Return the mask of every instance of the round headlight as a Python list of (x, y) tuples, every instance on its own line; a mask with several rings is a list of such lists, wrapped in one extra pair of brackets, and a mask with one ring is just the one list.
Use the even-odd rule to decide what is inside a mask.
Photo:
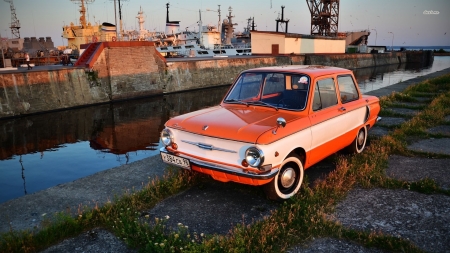
[(168, 146), (172, 144), (173, 140), (173, 136), (170, 130), (168, 129), (163, 129), (160, 136), (162, 143), (166, 146)]
[(253, 167), (257, 167), (263, 164), (264, 160), (264, 155), (262, 151), (255, 147), (251, 147), (247, 149), (245, 153), (245, 159), (249, 165)]

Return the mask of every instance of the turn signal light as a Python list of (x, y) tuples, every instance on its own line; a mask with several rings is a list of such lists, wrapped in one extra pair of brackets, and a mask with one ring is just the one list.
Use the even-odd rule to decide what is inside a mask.
[(176, 143), (172, 143), (171, 146), (174, 150), (177, 150), (178, 149), (178, 145)]
[(244, 158), (241, 163), (241, 164), (243, 167), (247, 167), (250, 165), (248, 163)]

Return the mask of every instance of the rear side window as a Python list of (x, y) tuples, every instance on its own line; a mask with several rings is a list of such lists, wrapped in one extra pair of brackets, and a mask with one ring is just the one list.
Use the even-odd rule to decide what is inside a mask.
[(337, 104), (337, 98), (335, 86), (333, 77), (317, 81), (315, 88), (313, 102), (313, 110), (315, 111), (329, 107)]
[(351, 101), (359, 99), (359, 95), (357, 90), (356, 85), (353, 79), (350, 75), (345, 75), (347, 76), (338, 76), (338, 83), (340, 94), (340, 98), (342, 103), (346, 103)]

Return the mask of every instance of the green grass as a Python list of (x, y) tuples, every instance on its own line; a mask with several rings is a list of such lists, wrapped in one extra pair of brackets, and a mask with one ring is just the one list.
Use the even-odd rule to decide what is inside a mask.
[(101, 207), (88, 210), (80, 210), (76, 216), (66, 213), (60, 213), (55, 220), (46, 221), (45, 228), (39, 231), (13, 231), (0, 235), (0, 252), (35, 252), (46, 248), (66, 238), (75, 236), (96, 227), (101, 227), (112, 232), (131, 247), (138, 249), (142, 252), (282, 252), (296, 245), (306, 243), (314, 238), (325, 237), (344, 239), (390, 252), (423, 252), (408, 240), (378, 232), (360, 231), (345, 227), (329, 218), (339, 201), (345, 198), (349, 191), (357, 186), (367, 188), (377, 187), (389, 189), (404, 189), (429, 194), (440, 193), (450, 195), (450, 191), (442, 189), (432, 179), (423, 179), (417, 182), (408, 182), (386, 177), (385, 172), (389, 155), (394, 154), (409, 156), (428, 156), (406, 149), (411, 138), (418, 139), (427, 138), (431, 136), (424, 130), (444, 123), (443, 118), (450, 113), (450, 75), (416, 84), (401, 93), (395, 93), (380, 100), (384, 111), (389, 106), (399, 102), (417, 102), (414, 96), (420, 93), (422, 98), (425, 92), (433, 93), (432, 100), (421, 112), (393, 131), (390, 135), (370, 140), (370, 144), (363, 153), (356, 155), (335, 155), (336, 170), (329, 173), (323, 180), (316, 182), (313, 189), (305, 182), (297, 195), (283, 203), (267, 217), (251, 224), (236, 225), (228, 235), (209, 235), (190, 233), (189, 228), (180, 223), (176, 229), (168, 228), (165, 224), (170, 217), (161, 217), (157, 219), (151, 219), (147, 212), (159, 201), (200, 183), (204, 177), (184, 171), (172, 171), (161, 180), (154, 179), (142, 191), (130, 192)]

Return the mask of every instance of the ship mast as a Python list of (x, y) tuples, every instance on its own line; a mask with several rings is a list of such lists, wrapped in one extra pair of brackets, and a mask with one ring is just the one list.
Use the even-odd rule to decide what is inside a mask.
[(85, 1), (86, 3), (86, 4), (94, 2), (96, 0), (70, 0), (73, 2), (79, 3), (81, 4), (79, 12), (80, 12), (80, 24), (82, 28), (86, 28), (87, 27), (86, 18), (86, 14)]
[(142, 6), (140, 6), (140, 10), (137, 17), (139, 25), (139, 40), (143, 40), (145, 37), (145, 32), (144, 24), (145, 20), (143, 15), (144, 13), (142, 9)]

